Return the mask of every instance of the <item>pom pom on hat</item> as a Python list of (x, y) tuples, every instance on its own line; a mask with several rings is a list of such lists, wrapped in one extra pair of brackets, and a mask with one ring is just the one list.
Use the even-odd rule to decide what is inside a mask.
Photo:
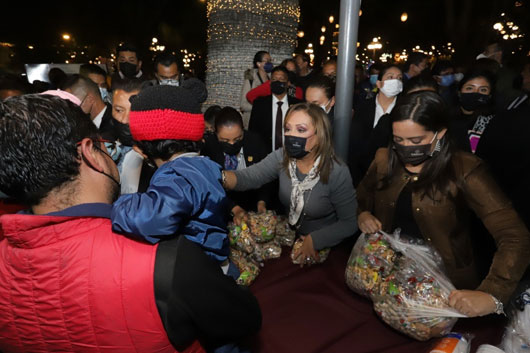
[(200, 108), (200, 103), (206, 100), (207, 92), (204, 84), (199, 79), (187, 79), (180, 88), (163, 84), (145, 88), (136, 96), (131, 97), (130, 128), (133, 139), (139, 141), (166, 140), (164, 139), (198, 141), (203, 137), (204, 129), (204, 118)]

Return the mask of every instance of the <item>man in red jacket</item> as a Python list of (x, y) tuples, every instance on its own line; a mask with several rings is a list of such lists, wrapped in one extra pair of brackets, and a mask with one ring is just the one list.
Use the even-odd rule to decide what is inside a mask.
[(261, 324), (261, 313), (256, 300), (250, 292), (236, 285), (232, 278), (224, 276), (218, 265), (207, 257), (197, 245), (180, 236), (154, 246), (112, 233), (109, 219), (112, 202), (119, 193), (119, 174), (95, 127), (76, 105), (60, 98), (43, 95), (25, 95), (0, 104), (0, 191), (29, 205), (30, 209), (21, 213), (0, 216), (0, 352), (37, 352), (60, 351), (93, 352), (201, 352), (242, 338), (257, 331)]

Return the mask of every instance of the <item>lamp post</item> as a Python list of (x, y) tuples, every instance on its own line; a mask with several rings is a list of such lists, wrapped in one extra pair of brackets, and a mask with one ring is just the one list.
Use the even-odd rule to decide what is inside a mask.
[(376, 59), (376, 50), (378, 50), (382, 48), (382, 44), (380, 43), (378, 38), (374, 37), (373, 40), (367, 47), (369, 50), (373, 50), (373, 57), (375, 61)]

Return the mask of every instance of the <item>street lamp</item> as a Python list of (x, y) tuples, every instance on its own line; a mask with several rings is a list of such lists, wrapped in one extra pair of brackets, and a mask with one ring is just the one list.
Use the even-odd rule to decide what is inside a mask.
[(404, 13), (402, 13), (400, 20), (401, 18), (401, 22), (406, 22), (408, 19), (408, 15), (405, 11)]
[(369, 50), (373, 50), (374, 61), (376, 58), (376, 50), (378, 50), (382, 48), (382, 45), (377, 37), (374, 37), (372, 41), (367, 47)]
[(71, 36), (68, 34), (66, 33), (62, 35), (62, 39), (67, 41), (71, 39)]

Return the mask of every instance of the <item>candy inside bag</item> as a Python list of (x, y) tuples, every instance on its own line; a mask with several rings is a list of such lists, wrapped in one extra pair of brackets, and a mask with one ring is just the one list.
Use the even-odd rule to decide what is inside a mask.
[(259, 262), (264, 262), (262, 261), (278, 258), (281, 256), (282, 250), (280, 245), (275, 240), (264, 243), (258, 243), (256, 244), (254, 253), (252, 254), (252, 258)]
[(228, 226), (230, 246), (237, 249), (242, 251), (248, 254), (252, 254), (255, 250), (256, 242), (252, 236), (249, 228), (244, 221), (239, 227), (231, 222)]
[(277, 218), (276, 230), (276, 234), (275, 238), (280, 245), (292, 247), (294, 243), (296, 235), (295, 230), (289, 225), (287, 217), (283, 215), (278, 215)]
[(270, 210), (263, 213), (259, 213), (251, 212), (248, 213), (248, 224), (250, 231), (254, 238), (258, 242), (267, 242), (273, 239), (275, 235), (276, 230), (277, 218), (274, 212)]
[[(296, 258), (295, 257), (295, 253), (302, 247), (303, 243), (303, 239), (299, 238), (300, 239), (297, 239), (293, 246), (291, 253), (291, 257), (293, 264), (301, 264), (303, 259), (303, 255), (301, 255)], [(325, 248), (327, 249), (323, 249), (318, 252), (320, 259), (318, 262), (314, 259), (312, 258), (308, 261), (304, 261), (304, 264), (311, 265), (313, 265), (317, 263), (322, 263), (326, 260), (329, 254), (330, 250), (329, 248)]]
[(399, 233), (391, 235), (382, 232), (377, 234), (362, 234), (355, 245), (349, 258), (346, 273), (346, 281), (349, 287), (356, 292), (372, 299), (376, 313), (388, 324), (398, 330), (418, 340), (426, 340), (430, 338), (448, 334), (459, 317), (467, 317), (449, 306), (448, 301), (449, 294), (455, 289), (441, 269), (442, 263), (441, 258), (437, 252), (420, 242), (414, 242), (404, 237), (400, 237)]
[(255, 280), (259, 273), (259, 265), (250, 259), (246, 257), (244, 253), (240, 251), (235, 249), (231, 249), (229, 258), (237, 267), (240, 273), (239, 277), (236, 281), (238, 284), (248, 286)]

